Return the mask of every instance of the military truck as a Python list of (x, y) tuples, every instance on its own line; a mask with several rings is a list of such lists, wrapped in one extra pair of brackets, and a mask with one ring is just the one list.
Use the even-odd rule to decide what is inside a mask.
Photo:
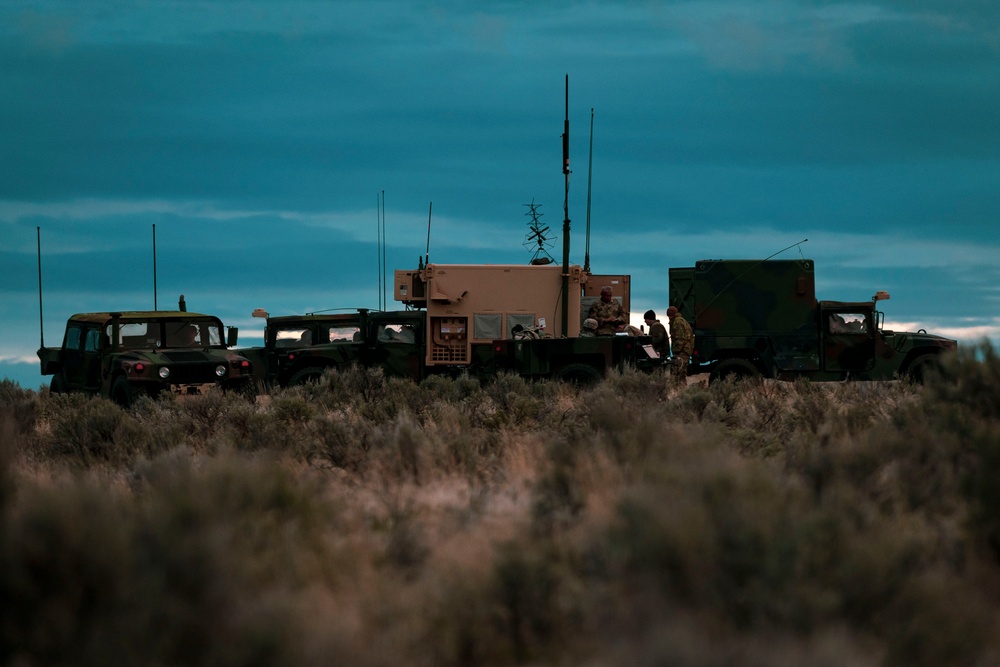
[(689, 364), (689, 374), (710, 373), (710, 381), (730, 376), (761, 376), (787, 380), (803, 377), (816, 381), (845, 380), (887, 380), (907, 377), (921, 381), (929, 368), (939, 362), (942, 354), (957, 350), (957, 341), (921, 331), (915, 333), (884, 330), (884, 314), (875, 307), (890, 295), (880, 290), (868, 301), (816, 301), (813, 260), (807, 259), (794, 260), (700, 260), (692, 267), (669, 269), (669, 300), (693, 327), (696, 347)]
[(52, 375), (50, 388), (53, 393), (85, 392), (109, 398), (123, 406), (128, 406), (140, 395), (154, 396), (166, 391), (181, 394), (199, 393), (212, 388), (252, 393), (254, 388), (252, 363), (245, 357), (226, 348), (237, 344), (237, 328), (229, 328), (227, 342), (223, 338), (224, 325), (218, 317), (179, 310), (81, 313), (69, 317), (61, 347), (41, 347), (38, 351), (42, 375)]

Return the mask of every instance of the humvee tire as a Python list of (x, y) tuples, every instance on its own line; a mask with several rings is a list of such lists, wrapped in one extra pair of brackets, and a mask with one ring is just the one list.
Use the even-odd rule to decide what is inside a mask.
[(733, 358), (720, 361), (711, 374), (709, 379), (710, 383), (726, 379), (728, 377), (735, 379), (740, 379), (755, 378), (761, 375), (759, 369), (752, 363), (746, 359), (738, 358)]
[(292, 375), (288, 382), (289, 387), (297, 386), (311, 382), (318, 382), (321, 378), (325, 369), (317, 366), (311, 366), (302, 369)]
[(120, 376), (114, 382), (111, 388), (110, 395), (110, 399), (122, 407), (129, 407), (134, 401), (136, 397), (136, 392), (128, 381), (124, 376)]
[(64, 375), (60, 372), (53, 375), (50, 384), (50, 394), (60, 394), (67, 393), (66, 381)]

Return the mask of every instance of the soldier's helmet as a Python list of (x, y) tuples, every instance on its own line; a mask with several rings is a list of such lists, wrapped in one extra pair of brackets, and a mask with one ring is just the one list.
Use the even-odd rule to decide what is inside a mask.
[(583, 321), (582, 325), (584, 329), (592, 330), (596, 331), (598, 327), (598, 323), (596, 319), (592, 318), (588, 318)]

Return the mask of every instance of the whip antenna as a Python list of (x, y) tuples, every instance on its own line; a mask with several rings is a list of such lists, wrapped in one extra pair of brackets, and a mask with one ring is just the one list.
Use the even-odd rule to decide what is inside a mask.
[(585, 255), (583, 273), (590, 273), (590, 246), (591, 224), (591, 192), (592, 170), (593, 142), (594, 108), (591, 108), (591, 117), (589, 151), (588, 174), (587, 204), (586, 215)]
[(37, 257), (38, 271), (39, 299), (40, 336), (40, 347), (44, 349), (44, 339), (42, 307), (42, 276), (41, 261), (40, 238), (40, 227), (36, 227), (37, 245), (37, 249), (38, 259)]

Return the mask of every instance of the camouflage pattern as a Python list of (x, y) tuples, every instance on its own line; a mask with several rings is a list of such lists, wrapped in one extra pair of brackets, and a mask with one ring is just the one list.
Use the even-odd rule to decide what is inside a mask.
[[(318, 380), (327, 369), (343, 370), (353, 366), (381, 367), (387, 376), (407, 377), (418, 381), (426, 377), (428, 371), (422, 362), (425, 337), (424, 331), (425, 313), (418, 311), (398, 311), (380, 312), (361, 309), (349, 313), (268, 317), (264, 347), (239, 350), (259, 366), (258, 378), (268, 386), (292, 386)], [(281, 332), (304, 330), (311, 331), (310, 339), (315, 342), (309, 345), (299, 344), (282, 345)]]
[(655, 320), (649, 327), (649, 335), (652, 341), (653, 349), (663, 358), (670, 356), (670, 346), (666, 328), (659, 320)]
[(84, 392), (103, 396), (128, 406), (140, 395), (154, 396), (165, 390), (180, 394), (197, 393), (215, 387), (252, 393), (254, 388), (251, 361), (226, 347), (237, 342), (237, 330), (231, 327), (227, 341), (223, 340), (224, 325), (217, 317), (184, 311), (130, 311), (75, 314), (68, 319), (62, 347), (38, 349), (42, 375), (52, 375), (51, 390), (55, 393)]
[[(807, 377), (814, 380), (887, 379), (916, 374), (929, 359), (937, 359), (937, 355), (958, 349), (954, 340), (923, 333), (899, 333), (882, 330), (882, 313), (876, 309), (876, 301), (845, 302), (816, 301), (813, 260), (807, 259), (794, 260), (701, 260), (692, 268), (670, 268), (670, 301), (692, 325), (697, 344), (691, 358), (692, 372), (716, 372), (725, 369), (754, 372), (781, 379)], [(844, 331), (830, 325), (837, 313), (859, 318), (856, 331)]]
[(620, 302), (613, 298), (607, 302), (598, 300), (593, 303), (588, 314), (588, 318), (594, 319), (598, 322), (597, 335), (614, 335), (620, 325), (626, 324), (628, 320), (628, 315)]
[(674, 356), (682, 356), (689, 358), (694, 350), (694, 335), (690, 325), (681, 314), (676, 314), (670, 321), (670, 332), (671, 346)]
[(479, 375), (489, 377), (499, 372), (515, 372), (523, 377), (535, 379), (555, 378), (584, 384), (598, 381), (612, 369), (620, 369), (630, 366), (646, 372), (663, 365), (664, 360), (649, 356), (646, 347), (651, 349), (652, 341), (649, 336), (636, 336), (618, 335), (571, 338), (549, 338), (538, 340), (497, 340), (490, 346), (477, 346), (472, 370)]

